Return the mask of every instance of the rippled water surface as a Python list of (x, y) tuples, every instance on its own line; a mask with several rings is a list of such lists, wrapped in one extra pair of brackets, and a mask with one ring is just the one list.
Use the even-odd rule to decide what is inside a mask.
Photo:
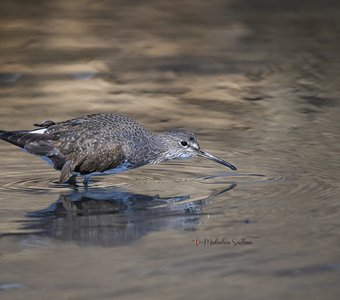
[(59, 121), (89, 113), (110, 112), (130, 115), (151, 130), (159, 131), (174, 127), (184, 127), (196, 132), (202, 148), (236, 165), (239, 171), (235, 172), (200, 158), (144, 167), (122, 174), (94, 178), (88, 188), (56, 184), (59, 174), (42, 161), (4, 142), (0, 142), (0, 299), (304, 299), (338, 299), (340, 292), (340, 226), (339, 177), (340, 129), (339, 114), (340, 80), (340, 5), (334, 1), (184, 1), (28, 1), (1, 1), (0, 36), (0, 128), (4, 130), (32, 128), (32, 124), (47, 119)]

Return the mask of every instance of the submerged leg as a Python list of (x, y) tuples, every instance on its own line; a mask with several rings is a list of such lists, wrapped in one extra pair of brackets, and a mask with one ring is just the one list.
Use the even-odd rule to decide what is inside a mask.
[(83, 181), (84, 186), (87, 187), (88, 187), (89, 181), (91, 176), (89, 175), (85, 175)]

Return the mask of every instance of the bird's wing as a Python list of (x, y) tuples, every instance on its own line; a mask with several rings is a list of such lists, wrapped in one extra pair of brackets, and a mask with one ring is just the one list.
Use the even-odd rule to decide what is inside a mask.
[(94, 172), (103, 172), (110, 169), (113, 169), (124, 162), (125, 156), (122, 147), (119, 143), (114, 143), (97, 135), (92, 135), (79, 131), (69, 133), (73, 138), (71, 141), (68, 137), (64, 139), (60, 137), (69, 135), (60, 133), (67, 128), (62, 127), (61, 130), (56, 130), (52, 132), (46, 131), (46, 133), (37, 133), (34, 131), (23, 131), (1, 132), (1, 139), (2, 139), (24, 149), (28, 152), (35, 155), (45, 157), (52, 161), (54, 168), (62, 171), (58, 182), (63, 183), (68, 179), (74, 171), (83, 174), (88, 174)]
[(87, 141), (87, 145), (86, 150), (82, 149), (76, 148), (70, 154), (66, 156), (66, 161), (63, 165), (59, 179), (59, 183), (63, 183), (71, 176), (72, 172), (76, 172), (84, 175), (89, 174), (95, 172), (103, 172), (107, 170), (113, 169), (125, 162), (125, 156), (121, 145), (118, 144), (114, 145), (103, 144), (99, 143), (95, 140), (91, 141)]
[(61, 169), (61, 174), (59, 180), (60, 184), (64, 182), (71, 176), (72, 172), (76, 172), (83, 175), (95, 172), (103, 172), (107, 170), (113, 169), (120, 165), (125, 161), (125, 157), (123, 149), (121, 145), (117, 143), (108, 143), (102, 140), (99, 140), (95, 137), (89, 137), (85, 140), (81, 139), (73, 141), (71, 149), (63, 145), (63, 142), (57, 141), (53, 142), (54, 146), (54, 150), (48, 153), (47, 157), (53, 161), (55, 165), (59, 164), (62, 159), (64, 162)]
[(112, 124), (107, 122), (107, 120), (95, 119), (96, 114), (82, 117), (58, 123), (49, 127), (48, 128), (47, 134), (50, 135), (54, 145), (66, 158), (65, 163), (71, 161), (63, 167), (61, 180), (73, 171), (83, 174), (88, 174), (94, 172), (103, 172), (107, 170), (115, 168), (124, 162), (125, 158), (124, 152), (122, 146), (119, 141), (112, 133)]
[(79, 172), (81, 174), (88, 174), (94, 172), (103, 172), (107, 170), (114, 169), (125, 161), (125, 157), (121, 144), (109, 144), (98, 142), (97, 140), (87, 141), (86, 151), (81, 150), (81, 153), (76, 150), (68, 156), (68, 160), (74, 161), (78, 161), (73, 171)]

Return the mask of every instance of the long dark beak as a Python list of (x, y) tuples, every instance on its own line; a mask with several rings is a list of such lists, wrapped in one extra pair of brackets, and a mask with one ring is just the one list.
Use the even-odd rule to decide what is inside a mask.
[(215, 162), (223, 165), (228, 167), (229, 168), (233, 170), (237, 170), (237, 168), (230, 163), (223, 160), (217, 157), (216, 157), (209, 153), (202, 150), (198, 150), (198, 156), (206, 158)]

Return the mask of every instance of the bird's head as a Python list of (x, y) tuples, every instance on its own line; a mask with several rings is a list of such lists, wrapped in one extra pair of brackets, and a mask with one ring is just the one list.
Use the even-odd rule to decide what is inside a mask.
[(201, 149), (194, 133), (188, 130), (184, 129), (171, 129), (163, 134), (163, 138), (166, 142), (167, 146), (166, 159), (186, 159), (197, 156), (206, 158), (220, 164), (224, 165), (233, 170), (236, 170), (236, 167), (229, 163)]

